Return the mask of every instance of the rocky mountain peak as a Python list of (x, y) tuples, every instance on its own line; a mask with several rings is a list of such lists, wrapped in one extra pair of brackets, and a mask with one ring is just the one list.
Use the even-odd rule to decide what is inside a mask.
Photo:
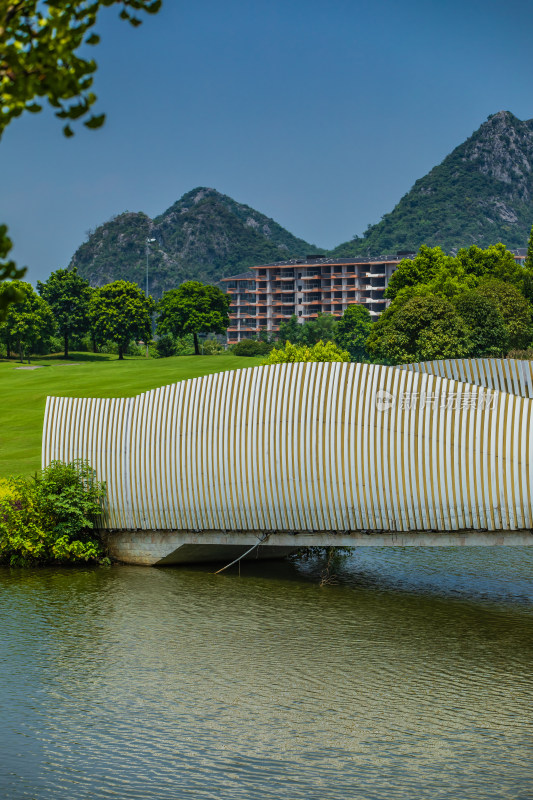
[(533, 120), (521, 121), (510, 112), (503, 110), (490, 116), (477, 130), (425, 176), (419, 179), (393, 210), (365, 232), (364, 236), (342, 245), (334, 251), (335, 255), (376, 254), (408, 249), (417, 250), (421, 244), (439, 245), (448, 251), (473, 244), (485, 247), (500, 240), (510, 248), (525, 247), (533, 221)]

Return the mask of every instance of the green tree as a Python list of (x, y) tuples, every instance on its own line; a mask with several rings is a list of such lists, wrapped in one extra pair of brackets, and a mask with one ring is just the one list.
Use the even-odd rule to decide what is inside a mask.
[(476, 289), (458, 297), (455, 304), (460, 315), (471, 331), (472, 348), (469, 355), (476, 358), (483, 357), (501, 357), (507, 350), (507, 332), (504, 320), (495, 302), (491, 298), (481, 295)]
[(264, 365), (282, 363), (309, 362), (346, 362), (350, 361), (350, 355), (346, 350), (342, 350), (334, 343), (330, 341), (325, 343), (320, 341), (311, 347), (304, 345), (300, 346), (287, 341), (284, 349), (274, 349), (263, 363)]
[(336, 327), (335, 340), (338, 345), (349, 352), (352, 361), (359, 361), (368, 356), (366, 348), (366, 343), (372, 327), (372, 321), (370, 313), (366, 307), (360, 304), (351, 304), (347, 308), (338, 322)]
[(528, 242), (527, 254), (524, 265), (524, 275), (522, 292), (529, 302), (533, 304), (533, 228), (532, 226)]
[(164, 293), (157, 307), (158, 314), (157, 331), (159, 335), (170, 334), (177, 337), (189, 334), (193, 335), (196, 356), (200, 354), (198, 339), (198, 333), (225, 333), (229, 323), (229, 317), (228, 312), (231, 300), (230, 296), (223, 292), (217, 287), (203, 284), (197, 281), (187, 281), (177, 288)]
[(474, 245), (468, 248), (464, 248), (458, 251), (456, 260), (463, 268), (466, 275), (475, 277), (479, 279), (494, 279), (515, 285), (518, 289), (522, 289), (524, 276), (523, 269), (515, 260), (513, 255), (501, 242), (483, 249)]
[(399, 292), (403, 289), (429, 283), (441, 271), (449, 271), (453, 261), (452, 257), (446, 255), (440, 247), (431, 248), (423, 245), (414, 259), (402, 259), (389, 280), (386, 292), (386, 296), (391, 299), (395, 299)]
[(59, 269), (52, 273), (44, 283), (38, 281), (38, 291), (51, 307), (57, 326), (59, 335), (63, 338), (64, 346), (64, 359), (69, 357), (69, 338), (74, 335), (81, 335), (87, 332), (89, 326), (88, 311), (91, 290), (88, 282), (77, 274), (77, 268), (71, 269)]
[(533, 271), (533, 226), (532, 226), (528, 242), (527, 255), (525, 263), (526, 268)]
[[(93, 30), (101, 7), (121, 5), (120, 17), (135, 26), (142, 24), (137, 12), (156, 13), (162, 4), (160, 0), (47, 0), (8, 0), (0, 5), (0, 137), (11, 121), (25, 112), (36, 113), (42, 111), (44, 99), (55, 111), (55, 115), (66, 123), (63, 128), (64, 136), (73, 136), (71, 122), (85, 117), (84, 125), (88, 128), (98, 128), (104, 123), (105, 114), (87, 116), (97, 99), (92, 91), (93, 75), (97, 67), (95, 60), (82, 57), (78, 51), (85, 46), (98, 44), (100, 38)], [(5, 226), (0, 226), (0, 281), (21, 279), (26, 269), (18, 270), (14, 262), (6, 259), (12, 247)], [(0, 314), (5, 314), (6, 306), (20, 298), (4, 291), (1, 298)]]
[(151, 297), (147, 298), (137, 284), (119, 280), (94, 290), (91, 296), (89, 304), (89, 318), (92, 330), (97, 341), (102, 342), (107, 340), (115, 342), (118, 348), (118, 356), (121, 361), (124, 357), (124, 353), (132, 339), (143, 339), (148, 340), (151, 336), (151, 315), (154, 305)]
[(294, 313), (288, 320), (281, 320), (279, 326), (278, 341), (284, 344), (284, 343), (288, 341), (294, 344), (301, 341), (302, 329), (302, 324), (298, 323), (298, 319)]
[(519, 290), (514, 286), (499, 280), (485, 280), (478, 286), (477, 291), (480, 295), (489, 299), (495, 304), (503, 319), (506, 330), (506, 349), (524, 349), (531, 343), (532, 333), (531, 305)]
[(307, 321), (300, 326), (301, 332), (300, 342), (309, 346), (313, 346), (320, 341), (325, 342), (334, 342), (336, 337), (337, 320), (333, 315), (329, 314), (319, 313), (316, 319)]
[(438, 247), (432, 248), (423, 246), (415, 258), (402, 260), (391, 277), (385, 295), (392, 299), (406, 300), (423, 294), (427, 291), (451, 299), (474, 288), (483, 280), (492, 279), (500, 280), (524, 290), (526, 276), (522, 267), (516, 263), (512, 254), (503, 244), (499, 243), (484, 249), (474, 246), (460, 250), (455, 258), (447, 255)]
[(30, 284), (22, 281), (15, 281), (0, 284), (0, 301), (5, 292), (12, 296), (14, 291), (20, 299), (8, 307), (7, 314), (4, 322), (0, 324), (0, 336), (9, 348), (12, 347), (17, 349), (21, 363), (26, 355), (30, 363), (30, 356), (39, 342), (44, 342), (55, 332), (55, 321), (50, 307), (46, 301), (38, 295)]
[(17, 268), (15, 262), (8, 259), (8, 255), (12, 247), (12, 243), (7, 234), (7, 227), (4, 225), (0, 225), (0, 281), (10, 281), (10, 283), (2, 286), (3, 290), (0, 294), (0, 322), (6, 318), (8, 308), (11, 303), (20, 301), (23, 296), (17, 291), (17, 287), (16, 281), (21, 279), (24, 275), (26, 270)]
[(411, 298), (390, 316), (387, 324), (375, 328), (367, 342), (367, 346), (373, 355), (392, 364), (396, 364), (449, 358), (460, 358), (467, 357), (473, 348), (468, 327), (452, 304), (444, 298), (432, 295)]

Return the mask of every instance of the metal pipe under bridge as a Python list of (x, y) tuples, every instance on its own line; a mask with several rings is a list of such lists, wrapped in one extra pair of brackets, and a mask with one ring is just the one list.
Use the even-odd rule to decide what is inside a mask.
[(107, 499), (98, 525), (114, 558), (129, 564), (165, 564), (236, 558), (261, 540), (249, 557), (275, 558), (307, 546), (384, 546), (533, 545), (532, 467), (533, 461), (533, 375), (529, 361), (481, 359), (395, 366), (342, 363), (294, 363), (247, 368), (186, 380), (129, 398), (47, 398), (42, 449), (43, 468), (54, 460), (87, 459), (107, 488)]

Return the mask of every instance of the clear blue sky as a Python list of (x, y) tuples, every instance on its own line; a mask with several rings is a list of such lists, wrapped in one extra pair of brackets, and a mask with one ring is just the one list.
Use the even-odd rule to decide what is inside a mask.
[(380, 219), (415, 182), (477, 128), (492, 113), (506, 108), (522, 119), (533, 118), (532, 67), (533, 3), (513, 0), (403, 0), (253, 0), (195, 0), (194, 4), (165, 0), (162, 11), (135, 30), (117, 19), (117, 9), (106, 10), (99, 25), (103, 43), (91, 51), (99, 63), (94, 86), (99, 98), (98, 111), (108, 112), (105, 128), (91, 132), (81, 129), (71, 141), (63, 138), (59, 124), (50, 113), (14, 120), (0, 144), (2, 177), (0, 220), (9, 223), (18, 262), (29, 266), (29, 280), (43, 279), (55, 268), (66, 265), (88, 231), (123, 210), (142, 210), (154, 217), (187, 191), (201, 185), (212, 187), (272, 217), (296, 235), (323, 247), (336, 246)]

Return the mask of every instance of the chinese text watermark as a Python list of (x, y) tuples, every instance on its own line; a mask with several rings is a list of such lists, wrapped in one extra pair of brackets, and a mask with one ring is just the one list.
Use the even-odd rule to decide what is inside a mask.
[(375, 402), (378, 411), (387, 411), (397, 406), (400, 410), (433, 409), (460, 410), (493, 410), (497, 393), (481, 389), (477, 391), (449, 392), (402, 391), (397, 396), (385, 390), (380, 390), (376, 393)]

